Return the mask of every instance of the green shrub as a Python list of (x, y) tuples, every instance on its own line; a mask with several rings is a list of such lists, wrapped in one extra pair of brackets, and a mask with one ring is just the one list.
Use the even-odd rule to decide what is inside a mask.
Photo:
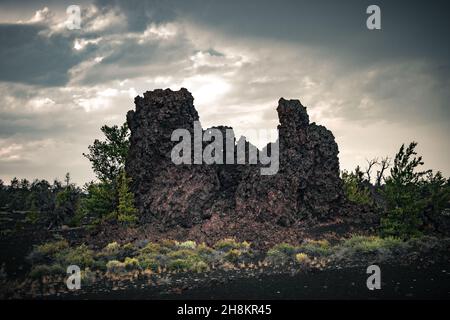
[(108, 261), (103, 259), (95, 259), (92, 264), (92, 268), (93, 270), (97, 270), (106, 271), (107, 270), (106, 265)]
[(305, 252), (309, 255), (314, 256), (325, 256), (330, 254), (332, 250), (331, 249), (329, 242), (326, 240), (308, 240), (307, 242), (298, 247), (297, 251)]
[(168, 253), (167, 256), (168, 257), (172, 259), (185, 259), (197, 257), (197, 254), (193, 251), (185, 249), (180, 249), (182, 250), (173, 251)]
[(121, 250), (120, 245), (116, 242), (112, 242), (108, 244), (97, 254), (98, 257), (108, 259), (106, 260), (110, 260), (119, 259), (119, 255)]
[(30, 253), (27, 257), (27, 260), (32, 264), (41, 264), (45, 262), (49, 262), (53, 260), (55, 254), (59, 253), (67, 249), (70, 246), (66, 240), (60, 240), (58, 241), (50, 242), (40, 245), (36, 246)]
[(239, 259), (242, 254), (242, 253), (240, 250), (236, 249), (231, 249), (231, 250), (227, 252), (224, 256), (224, 259), (230, 262), (234, 263), (238, 262)]
[(208, 264), (203, 261), (197, 261), (199, 262), (195, 262), (190, 268), (190, 272), (191, 271), (199, 273), (205, 272), (209, 270), (209, 268)]
[(280, 264), (282, 265), (292, 260), (293, 256), (296, 252), (296, 248), (293, 246), (289, 244), (285, 243), (281, 243), (276, 245), (270, 249), (268, 251), (266, 255), (266, 260), (272, 264), (278, 265)]
[(129, 270), (133, 270), (140, 269), (140, 265), (138, 259), (134, 258), (126, 257), (124, 263), (125, 269)]
[(83, 269), (85, 270), (81, 270), (81, 281), (84, 286), (92, 284), (95, 280), (95, 273), (88, 268)]
[(292, 254), (296, 253), (296, 249), (294, 246), (287, 243), (281, 243), (276, 245), (269, 250), (269, 252), (274, 252), (276, 251), (286, 255), (289, 256), (294, 255)]
[(168, 269), (174, 271), (182, 271), (189, 270), (193, 267), (194, 263), (190, 260), (186, 259), (176, 259), (171, 261), (170, 261), (168, 265)]
[(76, 265), (81, 268), (92, 267), (94, 263), (94, 255), (93, 251), (88, 248), (85, 244), (79, 246), (74, 248), (70, 248), (56, 254), (55, 257), (58, 262), (63, 265)]
[(178, 245), (178, 242), (174, 240), (166, 239), (162, 239), (159, 244), (160, 246), (170, 250), (176, 250)]
[[(167, 264), (168, 270), (174, 270), (178, 271), (183, 270), (191, 270), (196, 265), (201, 262), (204, 262), (202, 258), (197, 251), (192, 250), (188, 249), (182, 249), (178, 250), (169, 252), (166, 256), (168, 260)], [(196, 267), (200, 268), (202, 264)]]
[(148, 257), (149, 256), (139, 256), (138, 259), (140, 267), (140, 268), (144, 269), (148, 269), (153, 271), (156, 272), (160, 267), (160, 265), (157, 259)]
[(178, 244), (178, 248), (185, 249), (189, 249), (193, 250), (197, 248), (196, 242), (192, 241), (186, 241)]
[(57, 275), (63, 275), (65, 274), (65, 270), (62, 266), (57, 264), (52, 264), (54, 265), (37, 265), (32, 268), (29, 274), (31, 278), (36, 279), (44, 277), (42, 276)]
[(345, 170), (342, 172), (341, 177), (344, 184), (344, 192), (348, 200), (355, 203), (365, 205), (372, 205), (373, 201), (371, 196), (370, 191), (363, 183), (362, 173), (358, 166), (354, 172), (349, 172)]
[(377, 251), (381, 249), (385, 249), (392, 250), (396, 248), (404, 245), (404, 243), (401, 239), (390, 237), (385, 238), (381, 238), (376, 236), (353, 236), (352, 238), (345, 240), (341, 247), (352, 249), (356, 252), (368, 253)]
[(197, 250), (198, 254), (207, 256), (213, 254), (214, 250), (206, 245), (205, 243), (202, 243), (197, 246)]
[(206, 244), (202, 243), (197, 246), (196, 251), (198, 256), (203, 260), (209, 262), (207, 263), (211, 263), (220, 259), (223, 254), (223, 252), (219, 251), (215, 251), (215, 250), (207, 246)]
[(133, 256), (135, 253), (135, 249), (133, 245), (134, 244), (128, 243), (122, 246), (116, 242), (111, 242), (96, 255), (101, 259), (112, 260), (121, 260), (128, 256)]
[(140, 250), (141, 253), (144, 254), (149, 254), (166, 253), (170, 251), (165, 247), (162, 247), (162, 246), (156, 243), (149, 242), (145, 247)]
[(107, 271), (113, 273), (122, 273), (126, 271), (125, 266), (125, 264), (117, 260), (110, 260), (106, 265)]
[(245, 249), (245, 250), (249, 249), (250, 245), (249, 243), (244, 241), (245, 242), (240, 243), (236, 241), (237, 240), (230, 238), (226, 238), (228, 239), (219, 240), (213, 247), (217, 250), (224, 251), (228, 251), (232, 249)]
[(299, 253), (295, 255), (295, 258), (296, 262), (302, 265), (303, 265), (307, 264), (311, 262), (311, 260), (308, 256), (307, 254), (303, 253)]
[(58, 240), (60, 241), (51, 242), (40, 245), (36, 248), (39, 252), (45, 255), (51, 256), (63, 250), (68, 248), (69, 246), (68, 242), (65, 240)]
[(117, 253), (120, 249), (120, 245), (115, 241), (108, 244), (107, 245), (104, 249), (105, 252), (112, 253)]
[(125, 224), (129, 224), (132, 225), (136, 223), (138, 220), (138, 218), (134, 215), (122, 214), (118, 214), (117, 219), (120, 223), (121, 222)]

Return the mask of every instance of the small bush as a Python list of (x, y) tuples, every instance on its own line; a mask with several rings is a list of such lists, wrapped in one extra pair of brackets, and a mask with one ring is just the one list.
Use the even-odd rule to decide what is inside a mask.
[(151, 258), (146, 256), (139, 256), (138, 261), (139, 259), (139, 262), (140, 268), (145, 269), (151, 270), (155, 272), (160, 268), (160, 264), (158, 262), (155, 258)]
[(57, 274), (61, 275), (65, 274), (65, 270), (62, 266), (57, 264), (52, 264), (54, 265), (38, 265), (32, 268), (30, 272), (30, 277), (34, 279), (42, 278), (44, 276), (53, 275), (57, 275)]
[(111, 253), (115, 253), (119, 251), (120, 249), (120, 245), (116, 242), (112, 242), (108, 244), (104, 249), (105, 252)]
[(185, 249), (181, 249), (181, 250), (170, 252), (166, 256), (172, 259), (184, 259), (193, 258), (197, 256), (195, 252), (190, 250)]
[[(166, 263), (169, 270), (173, 270), (177, 271), (184, 270), (193, 270), (194, 266), (201, 262), (204, 262), (202, 257), (196, 251), (188, 249), (182, 249), (170, 252), (166, 255), (167, 261)], [(201, 264), (196, 268), (201, 268)]]
[(182, 271), (191, 269), (193, 267), (194, 263), (187, 259), (177, 259), (170, 261), (168, 265), (168, 269), (174, 271)]
[(298, 253), (297, 255), (296, 253), (295, 259), (297, 263), (302, 264), (307, 264), (311, 261), (307, 254), (303, 253)]
[(138, 259), (134, 258), (126, 257), (124, 263), (125, 269), (128, 270), (133, 270), (140, 269), (140, 265)]
[(163, 253), (167, 253), (169, 250), (166, 248), (156, 243), (149, 242), (145, 247), (140, 250), (141, 253), (144, 254), (152, 254)]
[(60, 240), (58, 241), (46, 243), (37, 247), (37, 251), (45, 255), (49, 255), (50, 256), (56, 253), (68, 248), (69, 246), (68, 242), (65, 240)]
[(135, 246), (131, 243), (127, 243), (123, 245), (121, 249), (123, 255), (128, 256), (136, 255), (135, 254), (135, 250), (136, 250)]
[(307, 242), (298, 247), (298, 251), (304, 252), (308, 254), (308, 255), (317, 256), (325, 256), (331, 253), (330, 243), (326, 240), (308, 240)]
[(221, 259), (223, 255), (223, 252), (217, 251), (207, 246), (203, 243), (198, 245), (196, 250), (197, 254), (201, 259), (210, 263), (217, 261)]
[(293, 246), (289, 244), (285, 243), (275, 245), (272, 249), (270, 249), (268, 253), (272, 251), (272, 252), (277, 251), (288, 256), (290, 256), (296, 253), (296, 248)]
[(195, 242), (193, 241), (186, 241), (178, 244), (178, 248), (185, 249), (189, 249), (193, 250), (196, 249), (197, 246)]
[(207, 256), (213, 254), (214, 250), (206, 245), (207, 244), (203, 243), (197, 246), (197, 251), (199, 255), (203, 255)]
[(383, 238), (372, 236), (367, 237), (365, 236), (353, 236), (351, 239), (345, 240), (342, 246), (353, 250), (357, 252), (367, 253), (376, 251), (382, 249), (386, 249), (391, 250), (395, 248), (403, 245), (405, 243), (400, 239), (391, 237)]
[(285, 243), (281, 243), (281, 244), (276, 245), (267, 251), (266, 258), (271, 264), (280, 265), (282, 265), (292, 260), (292, 256), (296, 253), (296, 248), (293, 246), (289, 244)]
[(101, 259), (106, 259), (107, 261), (112, 260), (121, 260), (128, 256), (132, 256), (135, 254), (135, 250), (134, 246), (130, 243), (121, 246), (121, 245), (116, 242), (111, 242), (113, 243), (110, 243), (100, 252), (96, 255)]
[(35, 247), (32, 251), (27, 257), (27, 260), (33, 264), (37, 264), (50, 261), (53, 259), (54, 255), (62, 251), (66, 250), (69, 246), (68, 242), (65, 240), (58, 240), (60, 241), (50, 242), (46, 243)]
[(85, 269), (81, 271), (81, 281), (83, 285), (88, 285), (92, 284), (95, 280), (95, 273), (88, 268), (85, 268)]
[(245, 241), (241, 243), (235, 241), (237, 240), (230, 238), (226, 239), (224, 239), (217, 242), (214, 246), (215, 249), (222, 251), (228, 251), (232, 249), (245, 249), (245, 250), (249, 249), (250, 245), (249, 243)]
[(242, 253), (240, 250), (236, 249), (231, 249), (231, 250), (227, 252), (224, 256), (224, 259), (230, 262), (234, 263), (238, 262), (239, 259), (242, 254)]
[(178, 245), (178, 242), (174, 240), (166, 239), (163, 240), (159, 242), (160, 246), (171, 250), (176, 250)]
[(137, 216), (133, 215), (123, 214), (118, 214), (117, 220), (125, 224), (129, 224), (131, 225), (135, 224), (138, 220)]
[(107, 260), (114, 260), (119, 259), (120, 249), (120, 245), (116, 242), (112, 242), (108, 244), (98, 253), (98, 257), (103, 258), (104, 258)]
[(199, 273), (205, 272), (209, 270), (209, 266), (203, 261), (198, 261), (191, 266), (190, 271), (191, 271)]
[(56, 259), (60, 264), (65, 265), (76, 265), (81, 268), (92, 267), (94, 263), (94, 255), (93, 251), (88, 248), (85, 244), (83, 244), (74, 248), (70, 248), (59, 253), (55, 254)]
[(117, 260), (112, 260), (108, 262), (106, 266), (107, 267), (107, 271), (113, 273), (121, 273), (125, 272), (125, 264)]

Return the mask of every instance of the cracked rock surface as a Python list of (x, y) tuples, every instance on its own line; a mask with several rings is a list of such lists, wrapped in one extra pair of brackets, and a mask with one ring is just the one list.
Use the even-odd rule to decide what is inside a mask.
[[(145, 92), (142, 97), (135, 97), (136, 110), (127, 112), (127, 121), (131, 132), (129, 153), (126, 165), (126, 172), (132, 180), (132, 190), (135, 195), (136, 206), (140, 212), (142, 220), (166, 228), (180, 226), (188, 228), (198, 224), (205, 224), (209, 229), (215, 222), (225, 228), (222, 219), (250, 219), (262, 222), (270, 222), (283, 226), (289, 226), (301, 220), (324, 220), (338, 214), (338, 210), (343, 202), (342, 182), (339, 177), (338, 147), (331, 132), (324, 127), (310, 122), (306, 109), (298, 100), (290, 100), (280, 99), (277, 107), (278, 119), (280, 165), (278, 173), (274, 175), (260, 175), (260, 165), (240, 164), (187, 164), (175, 165), (171, 160), (171, 150), (179, 141), (171, 141), (172, 132), (176, 129), (187, 129), (194, 137), (194, 121), (199, 121), (199, 116), (193, 104), (193, 96), (183, 88), (177, 91), (159, 89)], [(220, 126), (215, 128), (221, 130), (225, 139), (227, 127)], [(205, 147), (210, 142), (202, 142)], [(247, 147), (252, 144), (246, 142)]]

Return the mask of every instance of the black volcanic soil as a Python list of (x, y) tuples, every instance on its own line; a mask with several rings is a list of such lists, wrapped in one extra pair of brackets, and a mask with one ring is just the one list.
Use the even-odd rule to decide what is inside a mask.
[[(215, 270), (203, 274), (185, 273), (155, 279), (151, 281), (139, 278), (132, 281), (123, 280), (115, 281), (102, 280), (79, 292), (56, 293), (29, 297), (43, 299), (231, 299), (384, 299), (450, 299), (450, 264), (449, 257), (445, 255), (440, 257), (432, 255), (427, 256), (410, 263), (404, 261), (380, 265), (382, 272), (382, 290), (369, 291), (366, 286), (366, 264), (358, 262), (356, 266), (331, 266), (324, 269), (299, 270), (294, 268), (274, 269), (262, 269)], [(115, 228), (110, 226), (110, 228), (103, 228), (101, 233), (84, 232), (69, 230), (61, 232), (22, 233), (8, 238), (3, 238), (0, 242), (1, 261), (6, 264), (7, 276), (22, 278), (29, 269), (24, 258), (33, 245), (62, 236), (74, 243), (88, 243), (90, 237), (99, 240), (109, 241), (106, 233), (115, 234), (117, 238), (122, 235), (124, 241), (134, 237), (130, 236), (140, 234), (142, 238), (147, 237), (142, 228), (133, 229)], [(331, 241), (355, 231), (346, 224), (337, 222), (333, 224), (324, 224), (298, 230), (297, 234), (287, 234), (280, 231), (280, 238), (275, 238), (281, 243), (283, 239), (307, 237), (320, 239), (327, 235)], [(168, 237), (172, 234), (181, 240), (187, 240), (186, 236), (192, 229), (173, 230), (169, 233), (160, 233), (147, 229), (147, 232), (156, 232), (149, 238), (159, 239), (163, 235)]]
[(253, 299), (289, 299), (293, 300), (300, 299), (450, 299), (450, 273), (448, 261), (441, 261), (424, 267), (418, 266), (380, 265), (382, 277), (381, 290), (369, 290), (366, 285), (367, 276), (365, 267), (349, 267), (338, 269), (315, 270), (293, 274), (284, 273), (262, 274), (255, 273), (251, 274), (244, 271), (219, 271), (206, 275), (192, 275), (185, 279), (172, 279), (170, 284), (163, 286), (149, 286), (145, 281), (138, 281), (119, 287), (113, 287), (108, 283), (101, 287), (92, 288), (91, 291), (65, 293), (60, 295), (52, 295), (40, 298), (49, 299), (125, 299), (130, 300), (137, 299), (141, 300), (168, 299), (181, 300), (198, 299), (202, 300), (215, 299), (223, 300), (232, 299), (244, 300)]

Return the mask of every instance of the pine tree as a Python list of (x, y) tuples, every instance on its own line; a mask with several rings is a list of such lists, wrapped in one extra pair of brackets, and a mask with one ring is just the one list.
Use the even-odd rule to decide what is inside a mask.
[(133, 193), (131, 193), (129, 189), (130, 179), (127, 177), (124, 169), (122, 169), (119, 174), (117, 183), (118, 189), (118, 196), (117, 217), (119, 222), (132, 223), (137, 222), (137, 210), (134, 205), (134, 197)]
[(423, 182), (423, 177), (431, 171), (418, 171), (417, 169), (424, 164), (421, 156), (416, 157), (417, 153), (415, 150), (417, 143), (412, 141), (406, 149), (404, 143), (394, 158), (394, 165), (391, 171), (391, 176), (386, 179), (386, 184), (383, 192), (387, 203), (387, 214), (381, 220), (382, 231), (385, 235), (396, 236), (407, 238), (412, 236), (416, 236), (421, 234), (420, 230), (423, 224), (422, 215), (427, 205), (427, 199), (422, 196), (421, 191), (421, 186)]

